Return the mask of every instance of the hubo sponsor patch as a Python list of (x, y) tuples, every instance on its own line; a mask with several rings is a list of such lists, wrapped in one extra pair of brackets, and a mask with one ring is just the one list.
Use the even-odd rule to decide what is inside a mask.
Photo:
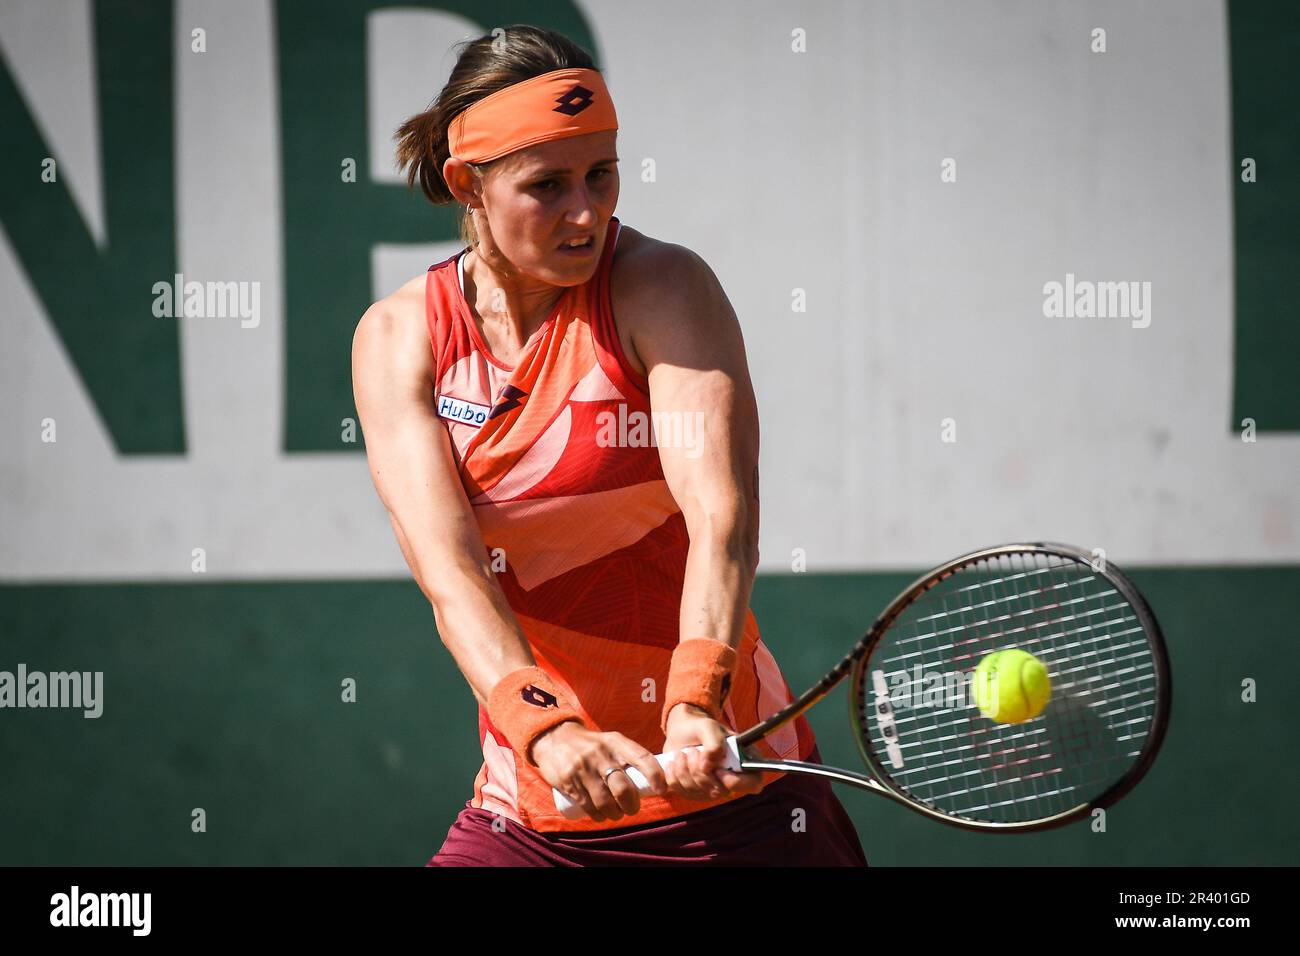
[(474, 403), (458, 398), (443, 395), (438, 397), (437, 404), (437, 414), (441, 417), (454, 421), (476, 427), (481, 426), (486, 420), (490, 410), (488, 406)]

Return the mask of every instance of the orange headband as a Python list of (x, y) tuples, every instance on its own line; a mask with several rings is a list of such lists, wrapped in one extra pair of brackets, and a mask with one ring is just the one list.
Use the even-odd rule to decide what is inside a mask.
[(453, 118), (449, 131), (450, 155), (470, 163), (484, 163), (525, 147), (547, 141), (618, 128), (616, 113), (601, 74), (594, 69), (563, 69), (550, 72), (504, 88), (476, 102)]

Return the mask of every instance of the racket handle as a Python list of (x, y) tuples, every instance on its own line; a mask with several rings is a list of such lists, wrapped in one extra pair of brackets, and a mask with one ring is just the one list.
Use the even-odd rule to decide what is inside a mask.
[[(554, 787), (553, 794), (556, 806), (568, 820), (584, 818), (586, 814), (581, 805), (573, 802), (564, 794)], [(742, 770), (740, 752), (736, 742), (736, 735), (725, 738), (726, 757), (721, 767), (738, 772)], [(636, 766), (627, 766), (623, 768), (628, 777), (642, 794), (652, 793), (652, 787), (641, 771)], [(660, 766), (666, 768), (679, 751), (670, 751), (654, 756)], [(702, 749), (702, 745), (696, 745), (683, 750)]]

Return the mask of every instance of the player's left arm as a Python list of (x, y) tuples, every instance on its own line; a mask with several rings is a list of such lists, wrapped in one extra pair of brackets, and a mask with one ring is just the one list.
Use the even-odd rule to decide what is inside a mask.
[[(667, 485), (683, 513), (690, 540), (680, 611), (680, 640), (705, 636), (738, 648), (748, 609), (758, 559), (759, 517), (758, 484), (759, 421), (742, 334), (737, 316), (712, 269), (695, 252), (664, 243), (648, 250), (639, 274), (649, 277), (638, 292), (632, 336), (635, 349), (646, 368), (660, 457)], [(731, 792), (757, 790), (761, 774), (708, 774), (725, 758), (725, 729), (690, 704), (679, 704), (669, 716), (667, 750), (703, 743), (707, 759), (679, 774), (679, 787), (689, 795), (707, 798), (720, 778)]]

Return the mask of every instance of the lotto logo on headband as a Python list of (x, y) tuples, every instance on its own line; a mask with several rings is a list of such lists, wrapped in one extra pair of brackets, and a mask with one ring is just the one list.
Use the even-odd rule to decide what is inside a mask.
[(544, 709), (558, 706), (557, 698), (548, 692), (529, 683), (521, 692), (521, 697), (524, 702)]
[(593, 101), (593, 92), (580, 85), (576, 85), (556, 100), (560, 105), (553, 111), (567, 114), (571, 116), (576, 115), (589, 107)]

